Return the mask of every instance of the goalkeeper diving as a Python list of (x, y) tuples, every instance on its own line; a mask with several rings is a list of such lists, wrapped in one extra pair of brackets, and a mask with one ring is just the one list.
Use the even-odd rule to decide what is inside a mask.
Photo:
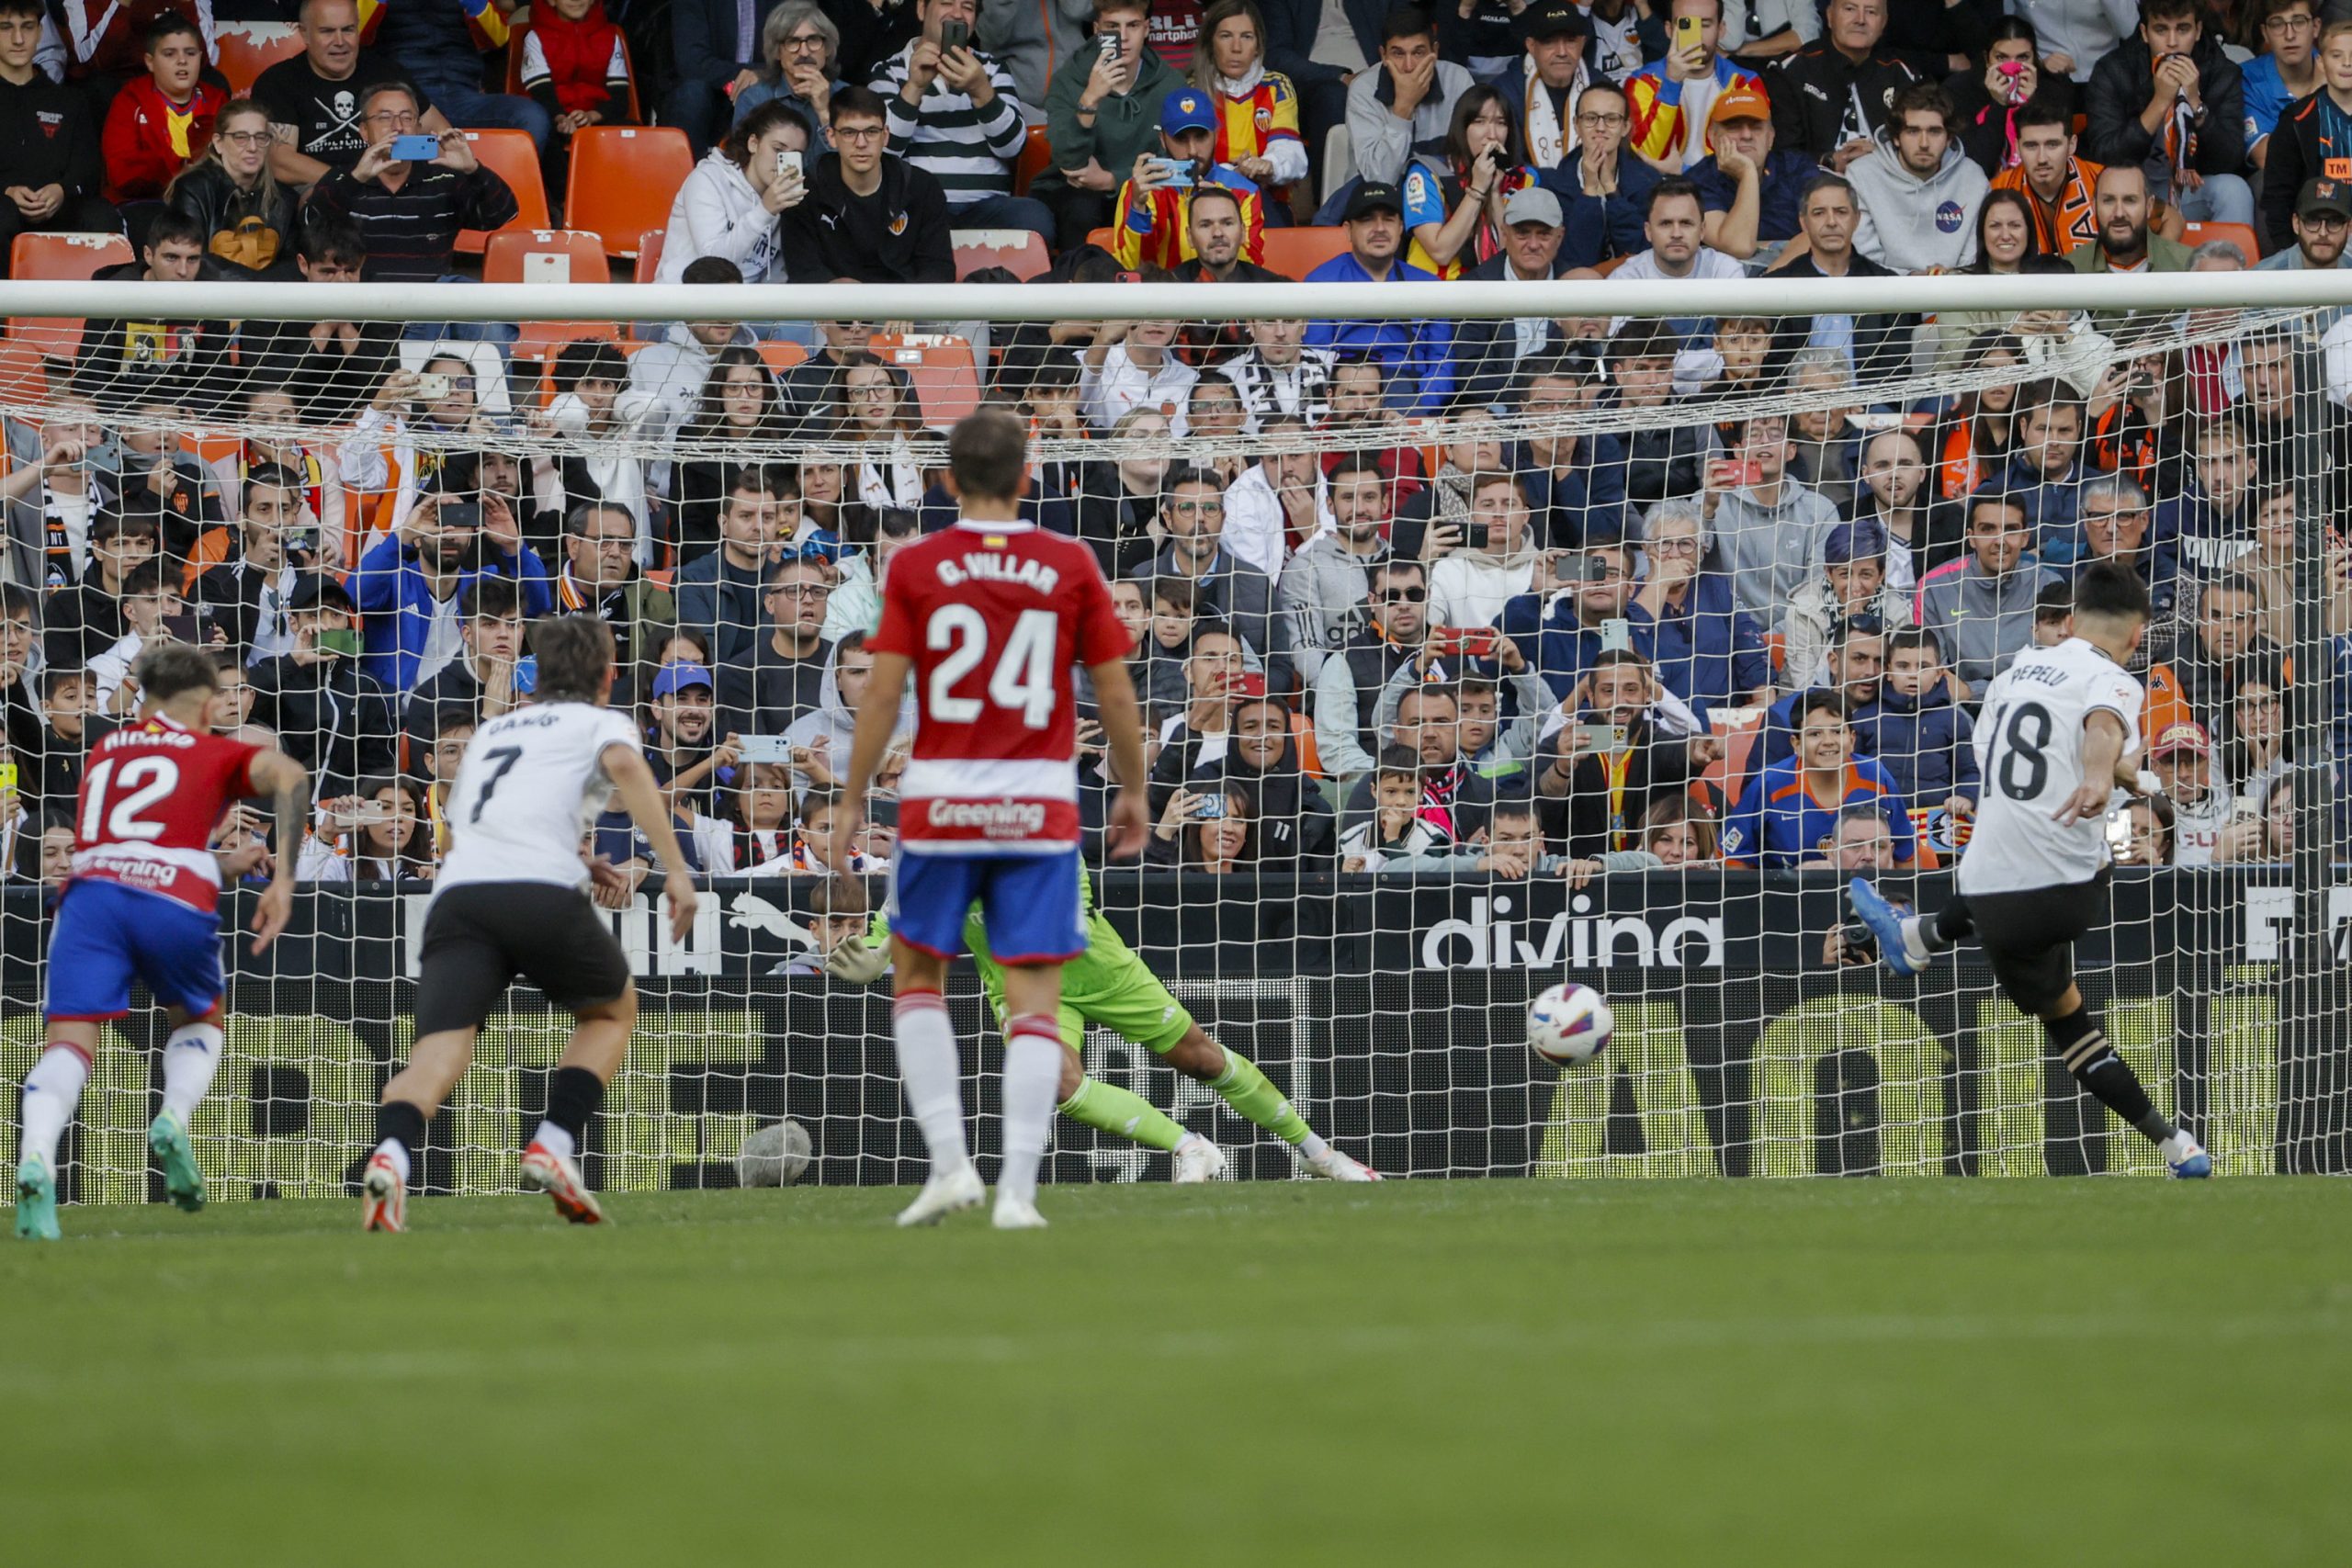
[[(1091, 878), (1080, 876), (1087, 943), (1084, 953), (1064, 965), (1057, 1022), (1065, 1052), (1061, 1072), (1059, 1112), (1078, 1122), (1172, 1155), (1174, 1183), (1207, 1182), (1225, 1170), (1225, 1155), (1213, 1141), (1186, 1130), (1138, 1095), (1084, 1075), (1081, 1050), (1087, 1024), (1101, 1026), (1165, 1059), (1170, 1066), (1213, 1089), (1240, 1116), (1281, 1139), (1295, 1166), (1309, 1175), (1341, 1181), (1374, 1181), (1380, 1176), (1319, 1137), (1255, 1064), (1213, 1040), (1094, 906)], [(889, 965), (888, 916), (876, 911), (867, 925), (835, 941), (825, 959), (826, 971), (843, 980), (865, 985), (878, 979)], [(1004, 970), (989, 951), (979, 907), (974, 904), (963, 933), (1001, 1030), (1006, 1020)]]

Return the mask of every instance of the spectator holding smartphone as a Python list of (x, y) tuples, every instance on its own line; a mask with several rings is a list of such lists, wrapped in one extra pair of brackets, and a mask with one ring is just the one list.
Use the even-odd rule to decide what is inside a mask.
[(890, 151), (935, 176), (943, 187), (955, 227), (1028, 229), (1054, 245), (1057, 232), (1052, 211), (1039, 200), (1012, 195), (1013, 169), (1026, 139), (1025, 118), (1012, 74), (994, 56), (973, 46), (977, 0), (916, 0), (922, 34), (874, 70), (869, 85), (886, 99)]
[(1031, 195), (1053, 209), (1057, 231), (1071, 244), (1092, 229), (1110, 226), (1117, 211), (1112, 197), (1138, 159), (1159, 147), (1160, 110), (1169, 95), (1183, 86), (1183, 78), (1147, 44), (1151, 0), (1105, 0), (1095, 7), (1092, 31), (1054, 73), (1045, 97), (1046, 122), (1053, 156), (1050, 167), (1035, 181)]

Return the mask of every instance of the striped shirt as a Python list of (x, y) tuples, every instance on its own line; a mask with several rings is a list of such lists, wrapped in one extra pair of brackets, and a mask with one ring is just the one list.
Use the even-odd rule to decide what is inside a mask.
[(986, 108), (977, 107), (968, 95), (951, 88), (944, 75), (935, 76), (917, 107), (910, 107), (899, 94), (909, 79), (910, 57), (922, 40), (917, 39), (876, 69), (869, 85), (886, 99), (889, 150), (939, 179), (951, 209), (990, 197), (1011, 195), (1013, 168), (1026, 138), (1026, 121), (1009, 71), (987, 51), (974, 51), (986, 69), (995, 95)]
[(311, 205), (345, 214), (357, 225), (368, 243), (363, 275), (367, 280), (433, 281), (448, 273), (457, 239), (462, 230), (495, 231), (515, 217), (518, 209), (513, 191), (497, 174), (483, 166), (463, 175), (436, 164), (414, 164), (399, 191), (388, 190), (379, 180), (358, 182), (345, 170), (334, 170), (315, 186)]

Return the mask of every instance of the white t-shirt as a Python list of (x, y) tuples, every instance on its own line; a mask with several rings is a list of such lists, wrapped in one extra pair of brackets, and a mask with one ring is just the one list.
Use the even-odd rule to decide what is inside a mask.
[(2106, 812), (2093, 813), (2070, 825), (2060, 825), (2055, 815), (2083, 782), (2084, 722), (2097, 709), (2113, 713), (2124, 728), (2127, 754), (2140, 747), (2139, 717), (2144, 698), (2141, 682), (2085, 639), (2073, 637), (2052, 649), (2027, 649), (1989, 685), (1973, 742), (1984, 784), (1973, 832), (1961, 863), (1957, 883), (1964, 894), (2008, 892), (2088, 883), (2111, 861)]
[(436, 881), (436, 890), (468, 883), (522, 882), (579, 886), (588, 879), (580, 853), (582, 837), (610, 796), (614, 784), (600, 763), (605, 748), (617, 744), (641, 752), (642, 741), (626, 715), (576, 702), (527, 705), (487, 721), (478, 729), (461, 762), (446, 813), (454, 840)]
[(421, 684), (434, 677), (463, 649), (459, 631), (459, 592), (453, 592), (447, 598), (434, 602), (425, 638), (420, 652), (416, 683)]

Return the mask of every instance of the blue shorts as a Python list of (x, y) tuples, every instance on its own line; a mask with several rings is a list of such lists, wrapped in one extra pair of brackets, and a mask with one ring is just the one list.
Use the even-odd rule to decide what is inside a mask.
[(80, 879), (71, 883), (58, 908), (50, 945), (46, 1016), (52, 1021), (99, 1021), (123, 1018), (130, 1011), (131, 981), (141, 979), (158, 1001), (200, 1018), (215, 1010), (223, 994), (219, 915), (198, 911), (171, 898), (97, 879)]
[(988, 944), (998, 962), (1012, 964), (1070, 962), (1087, 947), (1080, 906), (1080, 866), (1076, 850), (1044, 854), (929, 854), (902, 849), (893, 864), (889, 915), (891, 932), (917, 949), (946, 960), (965, 953), (964, 929), (973, 901), (981, 902)]

